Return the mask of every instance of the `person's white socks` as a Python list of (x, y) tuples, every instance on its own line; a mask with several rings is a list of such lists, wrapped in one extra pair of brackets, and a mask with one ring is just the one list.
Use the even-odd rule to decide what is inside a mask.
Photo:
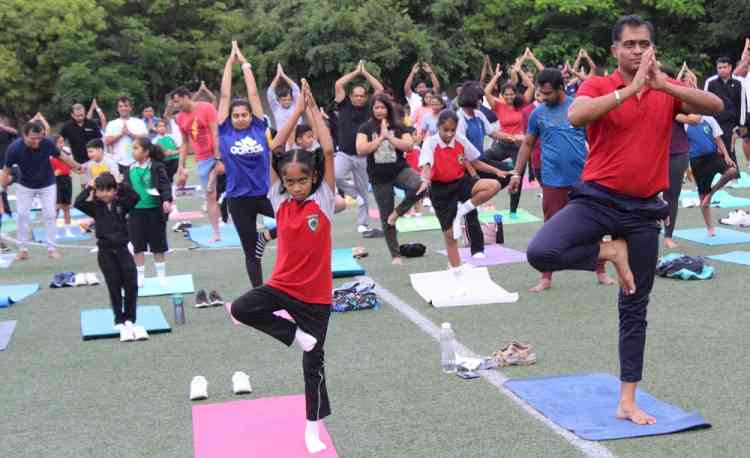
[(310, 421), (308, 420), (306, 424), (305, 433), (305, 442), (308, 452), (311, 454), (317, 453), (327, 449), (326, 445), (320, 440), (319, 433), (319, 421)]
[(298, 345), (304, 352), (309, 352), (314, 348), (317, 343), (317, 339), (311, 335), (304, 332), (298, 327), (295, 332), (294, 343)]
[(137, 274), (137, 283), (138, 287), (142, 287), (144, 283), (145, 273), (145, 265), (143, 266), (136, 266)]
[(165, 277), (166, 271), (166, 262), (155, 262), (154, 264), (157, 277), (161, 278)]
[(476, 206), (472, 203), (470, 199), (460, 204), (457, 211), (457, 217), (460, 218), (464, 217), (466, 215), (472, 211), (476, 209)]

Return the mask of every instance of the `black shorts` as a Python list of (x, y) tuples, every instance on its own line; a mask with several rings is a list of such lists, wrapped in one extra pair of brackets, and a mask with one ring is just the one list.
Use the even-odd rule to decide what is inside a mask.
[(57, 198), (57, 205), (71, 205), (72, 201), (72, 176), (62, 176), (56, 176)]
[(702, 196), (709, 194), (711, 189), (711, 185), (714, 177), (717, 173), (722, 174), (726, 171), (727, 166), (723, 158), (720, 154), (710, 154), (690, 159), (690, 166), (698, 189), (698, 193)]
[(179, 166), (179, 162), (178, 158), (173, 160), (168, 160), (164, 161), (165, 166), (166, 168), (166, 172), (170, 183), (174, 183), (173, 178), (177, 171)]
[(168, 250), (166, 231), (166, 220), (162, 208), (159, 207), (155, 208), (141, 209), (137, 208), (132, 210), (129, 216), (128, 227), (131, 241), (133, 245), (135, 254), (147, 251), (147, 249), (153, 253), (166, 253)]
[(430, 196), (435, 213), (440, 223), (441, 229), (444, 231), (450, 230), (456, 215), (458, 203), (468, 200), (471, 197), (472, 189), (479, 179), (470, 177), (469, 175), (465, 175), (461, 179), (451, 182), (444, 183), (440, 182), (432, 182), (430, 190)]

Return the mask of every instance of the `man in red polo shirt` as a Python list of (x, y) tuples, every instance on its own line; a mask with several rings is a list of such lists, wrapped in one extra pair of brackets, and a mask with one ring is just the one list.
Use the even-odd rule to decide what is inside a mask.
[[(636, 16), (626, 16), (617, 21), (612, 34), (612, 54), (618, 61), (618, 70), (608, 77), (592, 77), (583, 84), (567, 114), (572, 126), (586, 126), (590, 151), (585, 164), (581, 182), (573, 185), (569, 204), (543, 225), (531, 241), (527, 253), (529, 263), (541, 272), (570, 269), (594, 271), (599, 260), (612, 262), (620, 278), (619, 307), (619, 352), (621, 371), (621, 392), (616, 416), (640, 424), (654, 424), (656, 419), (638, 407), (635, 398), (636, 387), (642, 376), (646, 327), (646, 314), (657, 262), (660, 221), (668, 217), (668, 206), (657, 194), (668, 188), (668, 152), (673, 118), (679, 113), (713, 114), (723, 109), (722, 100), (710, 93), (682, 86), (665, 76), (659, 69), (653, 44), (654, 33), (652, 24)], [(612, 235), (613, 241), (602, 242), (605, 235)]]

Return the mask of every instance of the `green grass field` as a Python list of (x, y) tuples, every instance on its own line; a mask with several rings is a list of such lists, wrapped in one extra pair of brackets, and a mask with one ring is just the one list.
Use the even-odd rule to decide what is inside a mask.
[[(209, 383), (209, 403), (232, 401), (230, 376), (238, 369), (249, 373), (255, 392), (244, 399), (303, 393), (300, 351), (286, 348), (259, 332), (232, 325), (223, 308), (195, 310), (192, 297), (186, 297), (187, 324), (139, 343), (120, 343), (117, 339), (81, 341), (79, 311), (86, 308), (109, 307), (105, 285), (54, 290), (47, 287), (54, 271), (98, 271), (91, 241), (62, 249), (63, 260), (50, 262), (42, 247), (33, 247), (31, 260), (0, 270), (0, 283), (40, 282), (42, 291), (0, 313), (0, 320), (19, 321), (8, 350), (0, 352), (0, 457), (188, 457), (193, 455), (189, 382), (194, 375), (205, 375)], [(482, 379), (465, 381), (439, 372), (439, 344), (398, 311), (386, 304), (379, 310), (334, 315), (330, 323), (326, 358), (328, 385), (334, 414), (325, 421), (341, 457), (581, 457), (581, 452)], [(622, 457), (686, 457), (747, 456), (750, 440), (746, 408), (750, 405), (748, 339), (750, 316), (745, 300), (748, 268), (714, 261), (717, 277), (704, 283), (657, 279), (651, 298), (643, 389), (686, 410), (700, 410), (713, 429), (655, 437), (602, 442), (611, 454)], [(503, 370), (508, 378), (591, 372), (618, 373), (616, 288), (596, 285), (592, 272), (566, 272), (555, 275), (553, 289), (540, 295), (526, 292), (539, 277), (526, 263), (490, 267), (492, 278), (506, 289), (522, 295), (518, 303), (437, 310), (424, 303), (410, 287), (408, 274), (445, 268), (447, 259), (434, 251), (443, 247), (439, 232), (402, 233), (400, 242), (420, 241), (429, 247), (426, 258), (408, 260), (403, 268), (391, 266), (383, 239), (363, 239), (355, 232), (353, 208), (335, 217), (334, 247), (366, 246), (371, 255), (361, 262), (370, 277), (435, 323), (451, 321), (461, 342), (479, 354), (489, 354), (511, 337), (535, 344), (539, 360), (535, 366)], [(249, 288), (242, 252), (237, 250), (178, 250), (168, 255), (168, 274), (193, 273), (197, 288), (218, 289), (228, 301)], [(540, 223), (505, 226), (506, 246), (523, 251)], [(684, 242), (677, 251), (695, 256), (750, 248), (750, 246), (706, 247)], [(699, 210), (681, 208), (677, 228), (702, 227)], [(541, 205), (536, 190), (526, 190), (521, 206), (541, 217)], [(169, 296), (140, 301), (160, 305), (171, 324), (173, 318)], [(198, 196), (179, 199), (180, 210), (200, 209)], [(185, 248), (192, 245), (180, 235), (169, 232), (171, 248)], [(264, 259), (265, 275), (270, 274), (276, 252), (272, 243)], [(493, 200), (498, 209), (509, 205), (505, 191)], [(737, 196), (750, 197), (750, 189), (729, 191)], [(715, 217), (725, 216), (729, 210), (714, 210)], [(154, 275), (150, 258), (146, 272)]]

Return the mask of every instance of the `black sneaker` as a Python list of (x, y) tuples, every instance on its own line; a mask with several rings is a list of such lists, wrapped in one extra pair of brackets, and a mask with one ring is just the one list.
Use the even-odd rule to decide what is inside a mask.
[(216, 290), (211, 290), (209, 294), (209, 301), (211, 306), (222, 306), (224, 305), (224, 301)]
[(177, 222), (173, 227), (173, 231), (176, 232), (187, 232), (187, 228), (188, 229), (192, 227), (192, 223), (188, 222)]
[(209, 307), (211, 304), (208, 299), (205, 290), (201, 289), (197, 291), (195, 298), (195, 306), (196, 308), (200, 308)]
[(384, 233), (381, 229), (373, 228), (362, 233), (362, 237), (365, 238), (379, 238), (384, 237)]
[(10, 252), (10, 249), (4, 242), (0, 241), (0, 253), (5, 253)]

